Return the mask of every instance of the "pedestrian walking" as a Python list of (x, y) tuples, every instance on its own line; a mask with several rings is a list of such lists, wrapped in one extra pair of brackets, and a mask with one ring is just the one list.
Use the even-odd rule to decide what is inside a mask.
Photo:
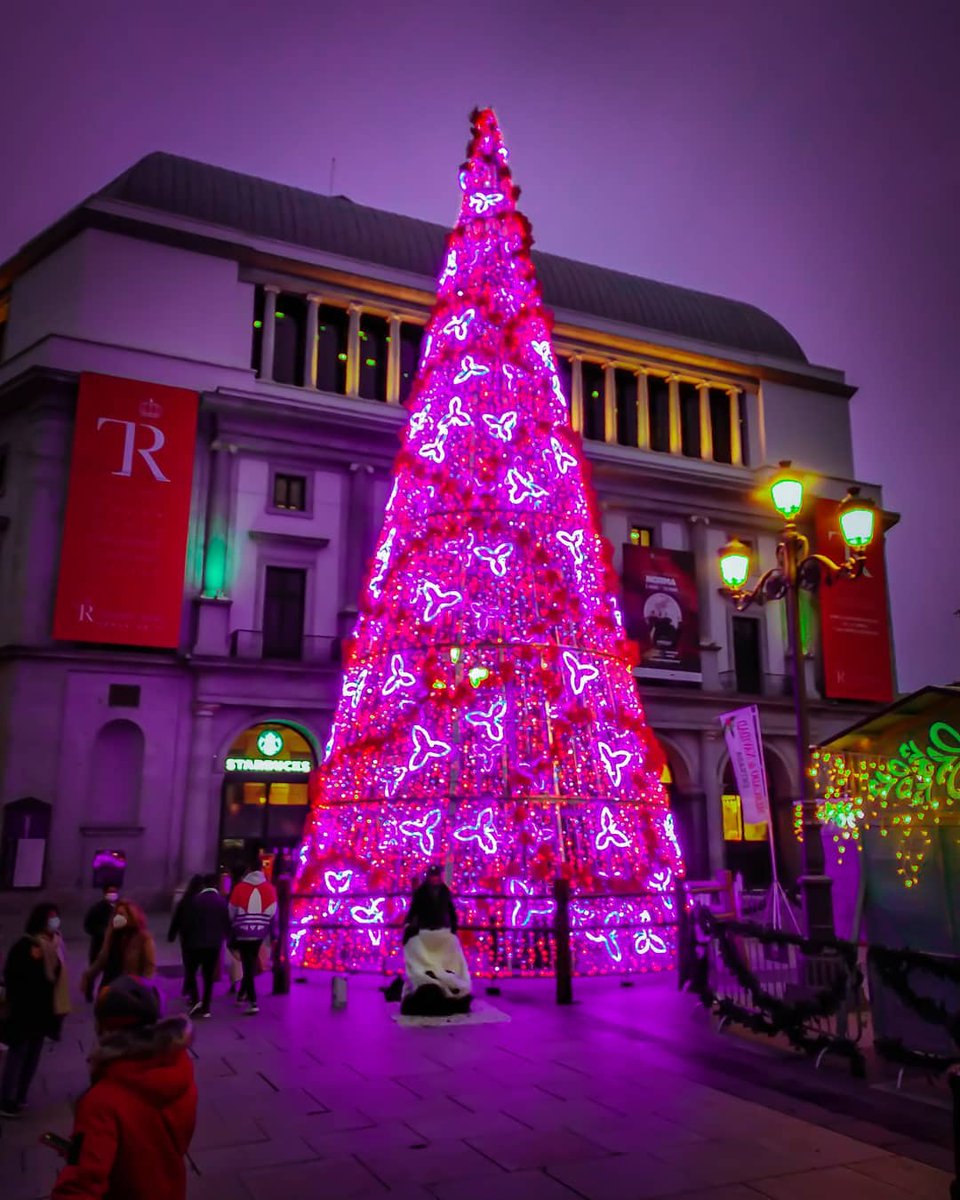
[(231, 935), (239, 953), (242, 969), (242, 978), (237, 1001), (247, 1000), (246, 1015), (254, 1015), (259, 1012), (255, 986), (255, 978), (260, 962), (261, 949), (264, 941), (272, 932), (277, 910), (277, 898), (275, 889), (267, 880), (257, 856), (251, 863), (251, 869), (234, 887), (230, 897)]
[(103, 945), (97, 957), (84, 974), (83, 985), (85, 991), (91, 976), (102, 975), (101, 988), (111, 983), (121, 975), (127, 974), (150, 979), (156, 972), (156, 952), (154, 940), (148, 928), (145, 915), (137, 905), (127, 899), (120, 899), (117, 904)]
[[(191, 968), (186, 980), (188, 1002), (190, 1006), (190, 1016), (210, 1017), (213, 985), (218, 962), (224, 944), (231, 932), (231, 921), (227, 900), (218, 890), (216, 874), (203, 876), (201, 888), (182, 915), (183, 941), (188, 950)], [(203, 984), (202, 1000), (198, 993), (197, 970), (201, 973)]]
[(60, 913), (55, 905), (45, 902), (35, 906), (27, 921), (24, 934), (10, 949), (4, 968), (4, 979), (8, 1012), (4, 1034), (8, 1047), (0, 1083), (0, 1116), (11, 1119), (19, 1116), (25, 1104), (31, 1083), (37, 1071), (45, 1039), (59, 1040), (63, 1019), (70, 1012), (69, 985), (60, 926)]
[[(119, 890), (116, 884), (107, 884), (103, 889), (102, 897), (89, 908), (84, 919), (84, 931), (89, 938), (88, 964), (92, 964), (100, 953), (119, 897)], [(92, 1003), (94, 997), (96, 978), (91, 976), (85, 989), (85, 997), (88, 1003)]]
[(194, 899), (201, 889), (203, 876), (196, 873), (189, 881), (181, 897), (175, 906), (168, 931), (167, 939), (169, 943), (179, 940), (183, 973), (182, 995), (185, 1000), (189, 998), (187, 983), (188, 978), (191, 974), (195, 977), (197, 966), (192, 960), (190, 950), (184, 935), (184, 917)]
[(193, 1030), (184, 1015), (162, 1019), (159, 992), (149, 981), (123, 975), (98, 993), (95, 1010), (98, 1044), (90, 1056), (91, 1086), (78, 1101), (72, 1136), (64, 1152), (67, 1161), (54, 1186), (50, 1200), (185, 1200), (187, 1191), (185, 1158), (196, 1124), (197, 1094), (189, 1048)]

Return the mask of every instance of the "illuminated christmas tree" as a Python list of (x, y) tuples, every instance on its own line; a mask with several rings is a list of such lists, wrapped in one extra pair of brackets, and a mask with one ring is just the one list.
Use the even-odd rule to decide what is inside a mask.
[(308, 967), (397, 970), (402, 962), (400, 928), (412, 885), (432, 862), (443, 862), (460, 911), (464, 949), (474, 974), (551, 973), (552, 882), (559, 873), (571, 881), (571, 944), (575, 972), (639, 971), (671, 964), (672, 884), (682, 865), (661, 778), (662, 758), (642, 713), (617, 598), (619, 584), (594, 506), (579, 436), (572, 432), (551, 346), (551, 317), (544, 308), (530, 257), (530, 225), (516, 210), (517, 191), (493, 111), (475, 112), (468, 160), (460, 171), (461, 211), (447, 247), (382, 529), (362, 595), (355, 636), (345, 648), (343, 688), (325, 758), (312, 780), (313, 802), (300, 853), (293, 910), (292, 956)]

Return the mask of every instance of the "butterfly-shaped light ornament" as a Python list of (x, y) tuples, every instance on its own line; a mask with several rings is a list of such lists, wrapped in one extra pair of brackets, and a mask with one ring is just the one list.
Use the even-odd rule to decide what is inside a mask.
[(559, 379), (557, 375), (553, 375), (551, 382), (551, 386), (554, 397), (565, 413), (567, 403)]
[(454, 277), (457, 269), (457, 264), (456, 249), (451, 249), (448, 253), (443, 271), (438, 282), (438, 286), (442, 286), (447, 279)]
[(401, 688), (405, 689), (413, 686), (417, 680), (413, 674), (405, 670), (403, 659), (399, 653), (393, 653), (390, 662), (390, 675), (382, 689), (382, 696), (389, 696)]
[[(429, 413), (426, 408), (422, 408), (411, 416), (408, 425), (408, 432), (410, 436), (416, 436), (425, 428), (429, 421)], [(396, 488), (398, 480), (394, 486)]]
[(457, 396), (452, 396), (449, 401), (447, 413), (439, 422), (439, 428), (445, 432), (452, 426), (461, 427), (467, 427), (473, 424), (472, 419), (463, 409), (461, 397)]
[(501, 370), (509, 385), (512, 385), (516, 376), (516, 371), (514, 367), (506, 362), (501, 365)]
[(618, 927), (622, 919), (621, 914), (617, 911), (607, 913), (604, 919), (604, 928), (599, 930), (585, 930), (585, 938), (590, 941), (604, 946), (610, 958), (615, 962), (619, 963), (622, 959), (622, 952), (618, 938), (619, 931)]
[(506, 700), (501, 697), (493, 702), (487, 711), (479, 710), (466, 713), (466, 719), (468, 723), (481, 729), (491, 741), (499, 743), (503, 740), (504, 734), (503, 721), (506, 711)]
[(614, 787), (621, 787), (623, 769), (629, 764), (633, 757), (633, 753), (628, 750), (619, 750), (615, 749), (605, 742), (598, 742), (598, 749), (602, 763)]
[[(634, 940), (636, 952), (641, 955), (651, 952), (655, 954), (668, 954), (668, 946), (661, 935), (648, 928), (642, 928), (636, 932)], [(645, 909), (640, 915), (640, 920), (646, 925), (652, 922), (651, 914)]]
[(554, 365), (551, 347), (549, 340), (540, 341), (534, 340), (531, 343), (532, 348), (538, 355), (543, 363), (544, 367), (550, 370), (554, 370)]
[[(383, 897), (371, 899), (366, 905), (359, 905), (351, 907), (350, 911), (352, 919), (359, 924), (365, 926), (384, 925), (384, 915), (383, 906), (385, 902)], [(366, 930), (372, 946), (380, 946), (382, 939), (382, 929), (370, 928)]]
[(588, 683), (598, 678), (599, 670), (596, 665), (591, 662), (581, 662), (572, 651), (567, 650), (563, 652), (562, 658), (567, 672), (570, 685), (574, 695), (580, 696)]
[(413, 837), (417, 839), (420, 853), (427, 857), (433, 854), (436, 843), (434, 832), (440, 824), (442, 815), (440, 810), (436, 809), (429, 812), (418, 820), (412, 820), (401, 822), (399, 831), (406, 837)]
[(344, 894), (349, 892), (353, 874), (353, 870), (348, 868), (341, 870), (328, 870), (324, 872), (323, 879), (327, 890), (333, 894)]
[(455, 590), (443, 591), (435, 582), (428, 582), (423, 585), (422, 592), (426, 605), (423, 615), (424, 622), (431, 622), (444, 611), (454, 607), (464, 599), (461, 593)]
[(526, 499), (539, 499), (546, 495), (546, 490), (533, 481), (532, 475), (523, 473), (513, 466), (507, 474), (507, 482), (509, 486), (509, 500), (515, 505)]
[(497, 440), (507, 443), (511, 441), (517, 424), (517, 412), (512, 410), (500, 416), (492, 414), (482, 414), (483, 420), (487, 426), (489, 433)]
[(445, 461), (445, 450), (447, 438), (447, 429), (441, 425), (437, 435), (433, 441), (423, 444), (418, 450), (418, 454), (424, 458), (430, 460), (439, 465)]
[(468, 203), (477, 215), (483, 215), (492, 208), (503, 201), (504, 197), (503, 193), (496, 192), (488, 193), (481, 193), (479, 192), (472, 195), (469, 199)]
[(384, 785), (384, 793), (386, 798), (392, 799), (405, 779), (408, 772), (407, 767), (399, 767), (394, 769), (392, 776)]
[(351, 700), (351, 708), (355, 711), (360, 702), (369, 673), (369, 667), (364, 667), (357, 674), (345, 678), (343, 686), (343, 696)]
[(630, 843), (629, 837), (617, 824), (612, 810), (605, 805), (600, 812), (600, 830), (595, 840), (596, 851), (603, 851), (612, 846), (618, 848), (625, 849), (629, 847)]
[(576, 565), (582, 565), (585, 558), (583, 550), (584, 531), (581, 527), (572, 531), (562, 530), (557, 532), (557, 539), (571, 554)]
[(461, 361), (460, 369), (458, 373), (454, 378), (454, 384), (459, 384), (465, 382), (472, 377), (485, 375), (489, 373), (490, 368), (477, 363), (471, 355), (464, 355)]
[(458, 316), (452, 316), (443, 329), (444, 333), (451, 334), (459, 341), (464, 342), (468, 335), (469, 327), (477, 312), (474, 308), (469, 308)]
[(529, 885), (520, 879), (512, 878), (507, 881), (508, 894), (517, 897), (514, 903), (510, 920), (511, 925), (515, 927), (527, 927), (534, 917), (553, 918), (555, 902), (547, 897), (532, 897)]
[(450, 754), (452, 750), (451, 745), (438, 739), (432, 739), (426, 729), (420, 725), (414, 725), (412, 731), (412, 738), (413, 748), (407, 764), (407, 770), (412, 773), (419, 771), (432, 760), (442, 758)]
[(375, 559), (377, 566), (370, 578), (369, 591), (378, 599), (382, 591), (382, 585), (388, 567), (397, 530), (395, 526), (390, 528), (386, 538), (382, 541), (375, 554)]
[(577, 464), (577, 460), (575, 456), (564, 448), (561, 442), (556, 437), (552, 437), (550, 443), (557, 469), (561, 476), (565, 476), (568, 471)]
[(502, 578), (506, 573), (508, 559), (513, 555), (513, 546), (509, 543), (501, 543), (492, 548), (478, 546), (472, 551), (476, 557), (487, 564), (495, 577)]
[(488, 855), (496, 854), (498, 847), (497, 832), (494, 820), (494, 811), (491, 806), (481, 811), (474, 826), (466, 825), (455, 831), (454, 836), (458, 841), (465, 842), (476, 841), (481, 850)]

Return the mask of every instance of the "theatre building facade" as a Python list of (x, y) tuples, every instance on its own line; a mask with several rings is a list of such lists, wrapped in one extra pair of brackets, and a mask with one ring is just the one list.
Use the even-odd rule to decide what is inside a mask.
[[(126, 864), (125, 888), (149, 905), (161, 902), (190, 872), (229, 865), (252, 843), (279, 850), (296, 845), (307, 809), (310, 771), (322, 756), (338, 694), (341, 640), (350, 634), (366, 563), (391, 486), (391, 472), (446, 231), (436, 226), (159, 153), (145, 158), (0, 265), (0, 898), (42, 886), (64, 898), (90, 889), (96, 861)], [(759, 887), (769, 871), (763, 828), (745, 826), (720, 733), (719, 715), (746, 704), (759, 704), (779, 857), (788, 880), (799, 870), (791, 804), (798, 792), (788, 662), (779, 605), (735, 614), (718, 593), (717, 551), (732, 534), (749, 543), (756, 573), (774, 562), (777, 526), (760, 492), (777, 461), (790, 458), (805, 474), (813, 500), (802, 516), (817, 547), (833, 552), (826, 518), (853, 482), (848, 386), (841, 371), (813, 366), (787, 329), (752, 306), (542, 254), (535, 257), (545, 297), (556, 316), (555, 344), (574, 426), (583, 434), (605, 530), (624, 581), (626, 621), (640, 645), (637, 685), (668, 757), (668, 781), (691, 875), (729, 866)], [(853, 641), (825, 654), (818, 603), (804, 608), (804, 652), (815, 741), (855, 721), (893, 693), (881, 544), (867, 608), (844, 615)], [(860, 485), (882, 507), (879, 487)]]

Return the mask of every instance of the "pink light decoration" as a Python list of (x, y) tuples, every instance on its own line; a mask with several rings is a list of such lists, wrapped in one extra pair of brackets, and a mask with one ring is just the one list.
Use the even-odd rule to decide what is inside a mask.
[(619, 585), (588, 484), (580, 438), (571, 430), (545, 311), (530, 257), (530, 226), (516, 209), (516, 193), (496, 117), (485, 109), (474, 114), (473, 139), (461, 174), (461, 208), (444, 256), (435, 308), (426, 331), (387, 513), (360, 600), (355, 636), (344, 646), (344, 682), (326, 758), (311, 780), (312, 806), (298, 860), (291, 945), (296, 961), (310, 967), (391, 972), (403, 966), (400, 933), (411, 884), (433, 862), (442, 861), (457, 901), (465, 953), (476, 976), (552, 974), (552, 881), (561, 874), (571, 882), (571, 945), (576, 973), (634, 972), (670, 966), (674, 946), (672, 885), (683, 869), (661, 776), (663, 758), (644, 720), (617, 598)]

